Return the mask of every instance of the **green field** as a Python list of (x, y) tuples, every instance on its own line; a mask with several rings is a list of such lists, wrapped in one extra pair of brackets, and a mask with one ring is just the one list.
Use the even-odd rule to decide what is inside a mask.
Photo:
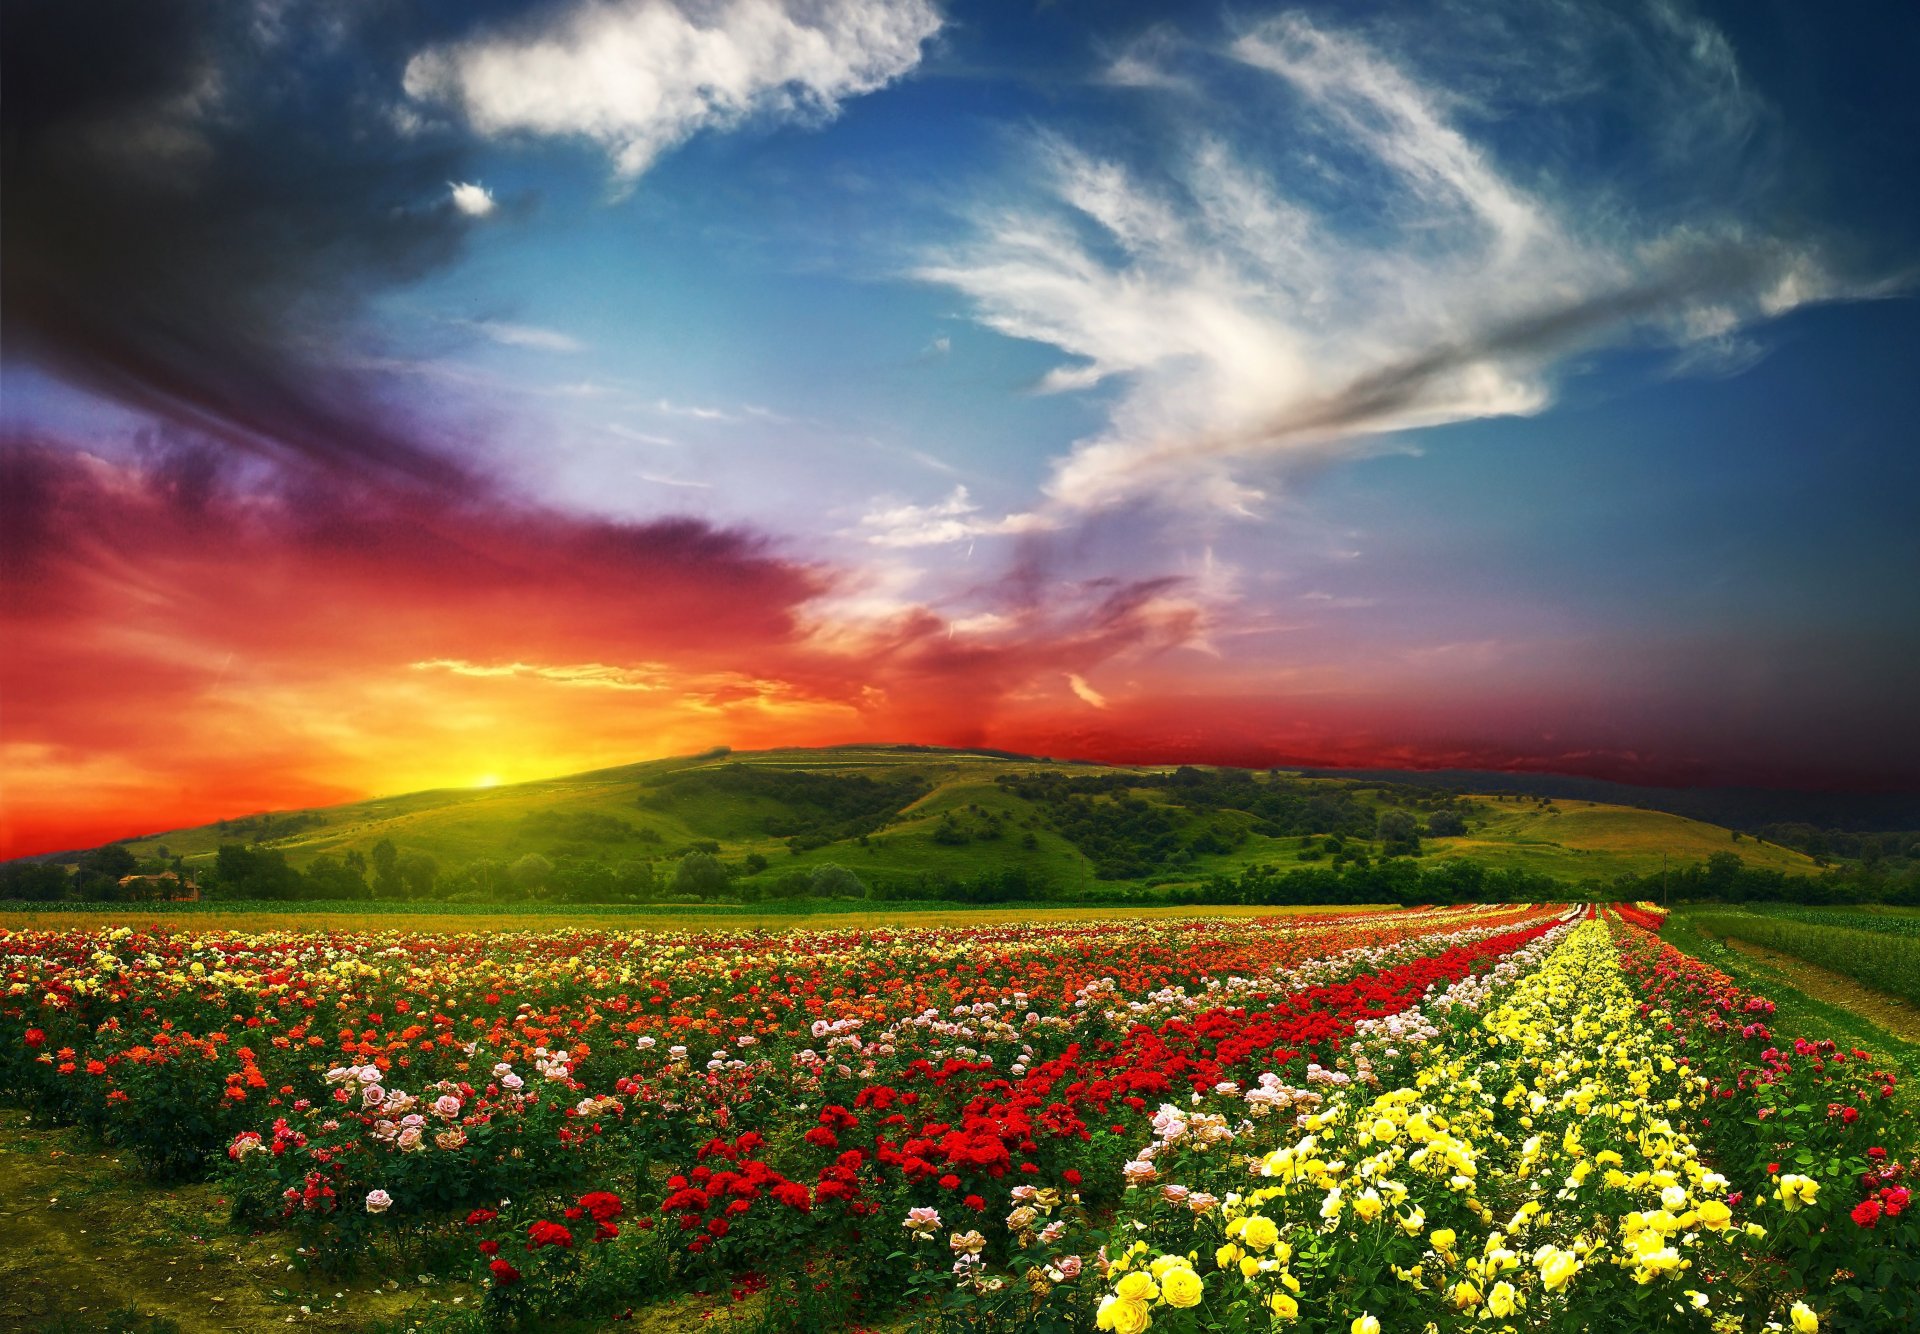
[[(1920, 1004), (1920, 932), (1859, 928), (1851, 924), (1822, 924), (1782, 914), (1764, 914), (1732, 910), (1710, 911), (1696, 909), (1689, 917), (1697, 929), (1709, 935), (1740, 940), (1801, 959), (1913, 1004)], [(1920, 921), (1907, 915), (1878, 919), (1882, 924), (1903, 927)], [(1841, 920), (1852, 914), (1829, 914)]]
[[(875, 746), (743, 753), (658, 761), (512, 786), (431, 791), (167, 832), (127, 843), (135, 854), (184, 856), (189, 866), (206, 863), (224, 843), (256, 843), (281, 850), (297, 868), (324, 854), (368, 853), (384, 838), (404, 853), (423, 853), (445, 871), (483, 859), (509, 862), (527, 852), (612, 864), (628, 860), (668, 863), (691, 845), (711, 840), (730, 861), (758, 853), (770, 864), (762, 877), (834, 862), (869, 880), (926, 873), (966, 878), (1017, 869), (1066, 893), (1122, 884), (1182, 885), (1260, 865), (1282, 871), (1322, 861), (1295, 836), (1273, 837), (1255, 830), (1261, 822), (1246, 812), (1215, 808), (1203, 817), (1230, 847), (1195, 851), (1171, 860), (1150, 877), (1100, 881), (1094, 861), (1063, 832), (1045, 807), (995, 782), (1003, 776), (1041, 773), (1078, 778), (1133, 774), (1145, 780), (1172, 772), (1006, 758), (973, 752)], [(1666, 813), (1571, 800), (1545, 803), (1469, 796), (1466, 837), (1424, 839), (1423, 861), (1468, 857), (1493, 869), (1516, 868), (1571, 882), (1682, 866), (1728, 851), (1755, 867), (1812, 875), (1818, 868), (1803, 854)], [(872, 820), (870, 830), (794, 850), (768, 827), (826, 818), (762, 794), (700, 788), (711, 775), (738, 784), (743, 768), (760, 776), (798, 774), (809, 781), (858, 776), (924, 790)], [(1382, 809), (1414, 798), (1380, 782), (1284, 775), (1256, 780), (1340, 796), (1365, 808)], [(1142, 788), (1129, 793), (1153, 809), (1172, 807), (1166, 789)], [(1348, 845), (1379, 855), (1379, 847), (1349, 835)], [(1176, 813), (1190, 831), (1203, 827), (1188, 810)], [(955, 844), (953, 829), (972, 835)]]

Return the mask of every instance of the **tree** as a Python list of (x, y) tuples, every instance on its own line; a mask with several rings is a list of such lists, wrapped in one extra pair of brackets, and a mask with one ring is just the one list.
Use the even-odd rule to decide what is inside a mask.
[(523, 896), (537, 896), (549, 883), (553, 874), (553, 865), (545, 856), (530, 852), (517, 859), (509, 869), (509, 876)]
[(867, 894), (867, 887), (852, 870), (833, 863), (824, 863), (812, 869), (808, 887), (810, 896), (820, 898), (864, 898)]
[(136, 873), (138, 861), (126, 847), (116, 843), (93, 849), (82, 855), (77, 865), (73, 886), (78, 897), (89, 899), (113, 899), (119, 897), (119, 882), (123, 877)]
[(216, 857), (214, 876), (225, 897), (234, 898), (279, 900), (298, 897), (303, 886), (299, 873), (287, 863), (284, 851), (233, 844), (224, 844), (219, 847)]
[(371, 858), (375, 874), (373, 889), (376, 898), (396, 898), (400, 896), (400, 880), (398, 874), (398, 852), (389, 839), (383, 838), (372, 849)]
[(1400, 809), (1390, 809), (1379, 814), (1375, 837), (1381, 842), (1383, 856), (1417, 855), (1419, 851), (1419, 834), (1418, 827), (1411, 813)]
[(398, 864), (398, 872), (409, 893), (409, 897), (422, 898), (431, 896), (438, 869), (434, 859), (423, 853), (413, 852), (405, 855)]
[(1462, 837), (1468, 832), (1466, 822), (1456, 810), (1436, 810), (1428, 817), (1426, 833), (1431, 837)]
[(43, 902), (64, 899), (69, 891), (69, 878), (65, 868), (56, 863), (21, 860), (0, 864), (0, 898)]
[(696, 849), (687, 853), (677, 865), (671, 885), (671, 892), (677, 896), (693, 896), (705, 899), (719, 896), (729, 888), (729, 882), (725, 869), (713, 855)]
[(615, 892), (621, 901), (636, 902), (645, 901), (652, 898), (656, 888), (656, 879), (652, 863), (645, 861), (622, 861), (615, 871)]
[(353, 864), (356, 854), (350, 854), (344, 859), (322, 854), (306, 867), (307, 897), (324, 899), (365, 900), (371, 895), (364, 877), (364, 858), (359, 858), (359, 867)]
[(766, 869), (769, 863), (764, 855), (756, 851), (746, 855), (742, 862), (743, 872), (747, 875), (757, 875)]

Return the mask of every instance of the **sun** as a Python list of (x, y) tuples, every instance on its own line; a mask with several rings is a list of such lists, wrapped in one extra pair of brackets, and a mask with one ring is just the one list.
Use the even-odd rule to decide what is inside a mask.
[(501, 781), (498, 775), (492, 774), (485, 774), (478, 778), (473, 785), (478, 788), (490, 788), (499, 786)]

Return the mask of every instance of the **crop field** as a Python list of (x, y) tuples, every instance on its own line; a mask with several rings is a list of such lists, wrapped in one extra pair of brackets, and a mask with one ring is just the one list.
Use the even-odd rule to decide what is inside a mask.
[[(215, 1200), (252, 1247), (288, 1264), (284, 1301), (235, 1303), (208, 1328), (580, 1329), (694, 1316), (757, 1330), (1118, 1331), (1903, 1330), (1920, 1320), (1920, 1224), (1908, 1194), (1919, 1135), (1892, 1073), (1868, 1051), (1818, 1033), (1775, 1032), (1773, 1002), (1663, 941), (1657, 911), (1516, 906), (1368, 912), (856, 918), (772, 931), (737, 922), (437, 921), (183, 914), (157, 925), (89, 915), (0, 925), (0, 1100), (103, 1149), (151, 1183), (153, 1211), (199, 1239)], [(85, 1274), (54, 1285), (82, 1304)]]
[(1920, 1004), (1920, 917), (1823, 910), (1811, 913), (1784, 914), (1702, 910), (1692, 915), (1699, 930), (1743, 941), (1788, 954), (1914, 1004)]

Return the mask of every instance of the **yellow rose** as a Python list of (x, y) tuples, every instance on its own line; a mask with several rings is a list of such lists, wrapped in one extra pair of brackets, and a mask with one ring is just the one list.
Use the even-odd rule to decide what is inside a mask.
[(1354, 1318), (1350, 1326), (1350, 1334), (1380, 1334), (1381, 1326), (1377, 1318), (1368, 1313), (1364, 1313)]
[(1125, 1274), (1115, 1286), (1115, 1294), (1122, 1302), (1143, 1302), (1158, 1294), (1152, 1278), (1148, 1273), (1136, 1270)]
[(1819, 1319), (1816, 1313), (1803, 1302), (1797, 1300), (1790, 1310), (1791, 1323), (1797, 1334), (1816, 1334), (1819, 1328)]
[(1788, 1173), (1779, 1178), (1777, 1196), (1788, 1211), (1795, 1211), (1815, 1202), (1819, 1187), (1817, 1182), (1803, 1175)]
[(1695, 1211), (1698, 1220), (1701, 1225), (1711, 1231), (1723, 1231), (1728, 1227), (1732, 1216), (1730, 1208), (1723, 1202), (1710, 1200), (1699, 1205)]
[(1516, 1295), (1515, 1290), (1510, 1283), (1502, 1281), (1494, 1286), (1487, 1297), (1487, 1305), (1490, 1312), (1497, 1317), (1503, 1318), (1511, 1315), (1516, 1308)]
[(1291, 1320), (1297, 1317), (1299, 1308), (1298, 1303), (1289, 1293), (1282, 1291), (1274, 1293), (1267, 1298), (1268, 1307), (1279, 1320)]
[(1232, 1267), (1236, 1264), (1243, 1254), (1239, 1247), (1231, 1243), (1226, 1243), (1219, 1247), (1215, 1253), (1217, 1268), (1226, 1269)]
[(1582, 1267), (1579, 1259), (1570, 1252), (1556, 1249), (1541, 1259), (1539, 1265), (1543, 1282), (1548, 1291), (1560, 1291), (1569, 1284)]
[(1262, 1215), (1255, 1215), (1245, 1221), (1241, 1239), (1248, 1248), (1257, 1251), (1265, 1251), (1272, 1247), (1279, 1238), (1279, 1227), (1270, 1219)]
[(1123, 1300), (1116, 1297), (1110, 1297), (1104, 1300), (1096, 1318), (1096, 1328), (1119, 1334), (1141, 1334), (1152, 1325), (1152, 1317), (1144, 1302)]
[(1451, 1228), (1441, 1228), (1433, 1231), (1430, 1235), (1431, 1242), (1435, 1250), (1444, 1254), (1452, 1252), (1457, 1240), (1457, 1233)]
[(1462, 1310), (1469, 1309), (1479, 1304), (1480, 1292), (1472, 1282), (1463, 1279), (1457, 1283), (1452, 1291), (1452, 1298), (1456, 1307)]
[(1202, 1277), (1190, 1268), (1182, 1267), (1169, 1270), (1162, 1278), (1161, 1284), (1163, 1300), (1169, 1305), (1178, 1308), (1189, 1308), (1198, 1304), (1202, 1298), (1204, 1286)]

